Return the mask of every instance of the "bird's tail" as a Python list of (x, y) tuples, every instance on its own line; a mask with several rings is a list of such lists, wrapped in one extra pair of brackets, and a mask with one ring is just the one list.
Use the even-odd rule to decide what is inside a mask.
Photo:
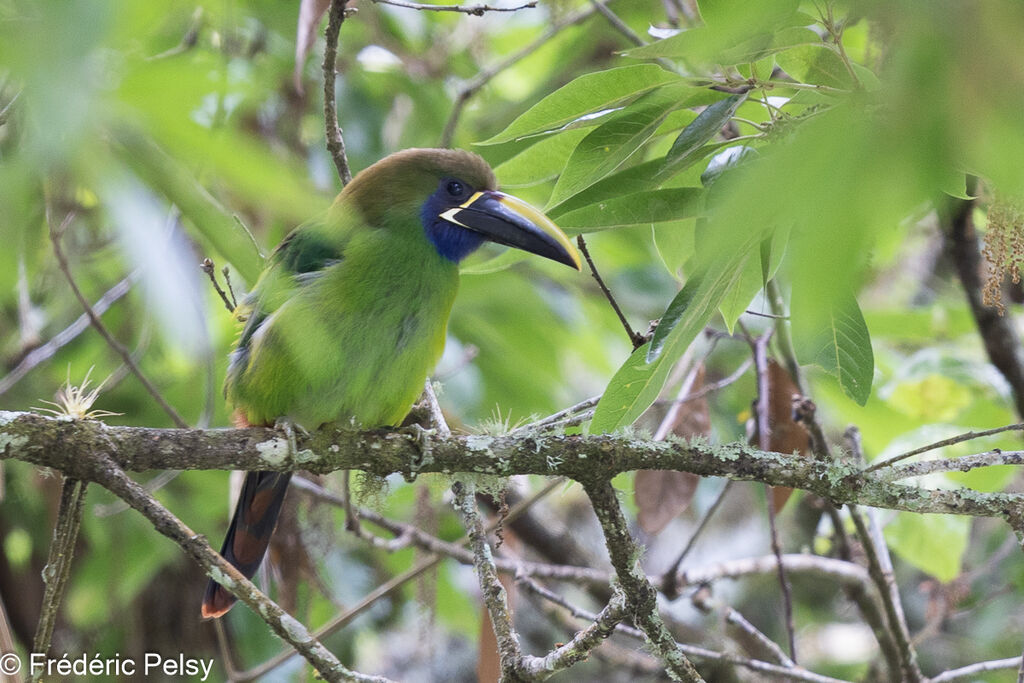
[[(267, 550), (291, 476), (290, 472), (254, 471), (247, 473), (234, 515), (220, 554), (233, 565), (247, 578), (251, 578), (257, 570)], [(208, 583), (202, 605), (202, 615), (204, 619), (220, 617), (230, 609), (237, 599), (222, 586), (211, 579)]]

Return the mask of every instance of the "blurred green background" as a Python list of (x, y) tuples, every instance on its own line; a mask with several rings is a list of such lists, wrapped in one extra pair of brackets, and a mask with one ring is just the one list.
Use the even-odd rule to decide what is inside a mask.
[[(480, 17), (409, 10), (361, 1), (341, 29), (337, 106), (354, 172), (399, 148), (439, 145), (461, 88), (551, 31), (541, 47), (497, 74), (466, 100), (451, 143), (483, 154), (509, 189), (542, 208), (566, 193), (574, 209), (657, 189), (705, 188), (701, 175), (722, 148), (749, 147), (756, 159), (716, 181), (697, 217), (678, 206), (616, 221), (587, 238), (595, 261), (636, 329), (661, 316), (687, 277), (719, 268), (736, 268), (729, 292), (711, 303), (709, 326), (722, 333), (739, 319), (755, 334), (773, 322), (742, 311), (771, 312), (762, 294), (762, 260), (735, 261), (735, 245), (774, 236), (773, 273), (782, 286), (799, 356), (812, 381), (809, 391), (831, 436), (856, 423), (869, 458), (887, 456), (956, 432), (1016, 422), (1010, 386), (988, 362), (950, 262), (934, 209), (966, 194), (965, 173), (982, 178), (974, 218), (984, 232), (990, 207), (1000, 207), (1019, 235), (1024, 160), (1024, 7), (1014, 2), (712, 2), (617, 0), (608, 4), (647, 46), (623, 55), (635, 45), (598, 14), (554, 32), (554, 28), (591, 7), (587, 2), (542, 0), (537, 8)], [(323, 142), (321, 27), (309, 58), (296, 67), (297, 2), (0, 1), (0, 410), (41, 407), (65, 380), (108, 379), (96, 407), (118, 413), (109, 424), (173, 426), (97, 333), (86, 328), (40, 363), (38, 354), (82, 313), (54, 257), (48, 231), (67, 221), (62, 244), (77, 284), (93, 303), (129, 277), (102, 320), (171, 404), (193, 426), (228, 426), (220, 385), (237, 328), (198, 266), (204, 257), (229, 268), (237, 292), (253, 282), (262, 258), (294, 226), (326, 209), (341, 186)], [(435, 374), (452, 424), (468, 429), (519, 423), (601, 393), (632, 351), (628, 338), (590, 276), (537, 260), (514, 261), (491, 249), (467, 262), (444, 357)], [(212, 628), (197, 621), (203, 577), (169, 541), (93, 486), (55, 647), (139, 657), (146, 650), (218, 657)], [(1024, 567), (1007, 528), (988, 520), (887, 514), (883, 515), (925, 672), (1019, 654)], [(326, 642), (350, 665), (408, 680), (472, 680), (480, 615), (471, 570), (446, 562), (427, 586), (410, 584)], [(306, 623), (317, 625), (414, 561), (412, 549), (388, 556), (344, 534), (341, 513), (292, 495), (297, 547), (277, 572), (281, 600)], [(0, 492), (0, 595), (21, 648), (32, 638), (42, 593), (40, 578), (58, 500), (59, 477), (6, 460)], [(609, 93), (568, 128), (482, 146), (539, 101), (580, 76), (642, 63), (663, 65), (669, 86)], [(837, 657), (829, 627), (858, 620), (832, 586), (807, 580), (794, 592), (806, 666), (837, 676), (862, 676), (876, 652)], [(227, 472), (186, 472), (160, 487), (157, 496), (195, 530), (219, 540), (229, 513)], [(759, 490), (744, 488), (690, 562), (767, 551)], [(699, 90), (702, 107), (726, 96), (707, 83), (751, 90), (724, 131), (665, 175), (655, 176), (699, 111), (679, 104)], [(847, 295), (856, 295), (864, 334), (849, 343), (874, 360), (854, 368), (867, 399), (813, 347), (827, 315)], [(419, 488), (393, 480), (381, 510), (398, 519), (426, 519), (448, 540), (462, 533), (444, 499), (446, 482), (433, 478)], [(756, 386), (751, 373), (709, 398), (712, 439), (742, 440)], [(238, 608), (227, 619), (240, 667), (256, 665), (280, 648), (259, 620)], [(774, 585), (767, 579), (740, 584), (729, 598), (772, 636), (782, 636)], [(543, 513), (582, 534), (599, 565), (604, 552), (577, 487), (561, 491)], [(685, 516), (649, 543), (652, 564), (683, 540), (719, 484), (705, 481)], [(706, 358), (708, 382), (729, 375), (750, 353), (743, 339), (726, 338)], [(994, 468), (927, 483), (1018, 490), (1013, 470)], [(645, 131), (624, 137), (609, 125), (634, 124), (659, 93), (675, 97)], [(610, 135), (619, 163), (588, 160), (580, 150), (598, 129)], [(676, 604), (672, 610), (713, 646), (722, 634), (707, 618)], [(310, 676), (297, 658), (265, 680), (299, 680)], [(569, 637), (534, 614), (542, 647)], [(601, 664), (588, 664), (561, 680), (601, 680)], [(1005, 242), (1006, 264), (1024, 257), (1020, 237)], [(590, 179), (570, 192), (557, 184), (572, 174)], [(983, 446), (1017, 448), (1016, 437), (989, 439)], [(1010, 302), (1006, 312), (1017, 326), (1021, 306)], [(664, 392), (673, 396), (682, 377), (671, 377)], [(656, 426), (661, 406), (639, 423)], [(1012, 680), (1007, 671), (978, 680)], [(965, 444), (942, 455), (975, 452)]]

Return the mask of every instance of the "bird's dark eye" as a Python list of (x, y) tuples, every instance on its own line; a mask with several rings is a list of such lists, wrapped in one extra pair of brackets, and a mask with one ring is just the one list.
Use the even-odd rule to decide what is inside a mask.
[(466, 188), (465, 188), (464, 184), (456, 180), (447, 181), (446, 188), (446, 192), (451, 196), (457, 198), (464, 196)]

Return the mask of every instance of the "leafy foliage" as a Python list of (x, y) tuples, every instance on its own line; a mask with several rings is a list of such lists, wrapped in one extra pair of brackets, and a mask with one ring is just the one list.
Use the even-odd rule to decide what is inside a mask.
[[(978, 198), (979, 226), (994, 196), (1012, 206), (1024, 201), (1023, 71), (1019, 54), (1024, 8), (1013, 3), (698, 1), (699, 17), (668, 16), (661, 0), (633, 0), (609, 5), (635, 31), (653, 30), (635, 47), (597, 14), (561, 29), (519, 61), (499, 65), (587, 3), (555, 1), (508, 18), (478, 18), (368, 4), (344, 24), (338, 86), (341, 120), (354, 170), (402, 147), (438, 145), (461, 87), (494, 66), (493, 77), (464, 97), (453, 145), (474, 149), (492, 163), (502, 184), (544, 210), (570, 234), (585, 234), (598, 267), (633, 325), (660, 320), (648, 343), (632, 351), (620, 324), (588, 276), (490, 249), (467, 263), (441, 366), (442, 401), (456, 425), (474, 425), (496, 413), (514, 423), (603, 393), (588, 429), (594, 433), (654, 424), (688, 348), (704, 352), (709, 384), (730, 374), (748, 351), (742, 336), (777, 326), (772, 353), (780, 357), (789, 339), (833, 442), (848, 423), (859, 426), (868, 458), (886, 457), (952, 433), (1014, 422), (1013, 387), (985, 360), (971, 315), (941, 253), (936, 217), (952, 198)], [(194, 424), (227, 425), (231, 419), (220, 395), (226, 356), (239, 330), (193, 265), (207, 256), (228, 267), (240, 294), (255, 281), (265, 257), (293, 226), (324, 212), (340, 187), (324, 145), (318, 57), (297, 65), (301, 91), (294, 88), (296, 2), (183, 3), (0, 0), (0, 357), (12, 380), (0, 377), (0, 408), (23, 409), (52, 397), (66, 377), (110, 378), (96, 405), (124, 415), (111, 421), (160, 427), (170, 422), (92, 330), (61, 336), (80, 313), (53, 258), (47, 234), (71, 216), (62, 238), (74, 278), (93, 302), (133, 271), (142, 280), (102, 317), (173, 406)], [(67, 605), (68, 638), (78, 650), (113, 652), (140, 646), (127, 618), (113, 630), (98, 627), (127, 615), (141, 622), (170, 579), (201, 582), (141, 520), (127, 513), (85, 520), (80, 563)], [(379, 578), (413, 566), (413, 553), (379, 554), (340, 532), (340, 514), (302, 500), (296, 511), (324, 585), (285, 593), (297, 613), (323, 623), (334, 610), (330, 600), (354, 601)], [(979, 568), (1001, 540), (997, 532), (959, 520), (897, 514), (885, 531), (905, 578), (955, 582), (965, 568)], [(10, 585), (36, 586), (49, 535), (53, 482), (25, 467), (5, 464), (0, 533)], [(226, 475), (189, 473), (166, 484), (158, 493), (173, 509), (187, 510), (197, 531), (217, 537), (227, 515)], [(331, 644), (357, 659), (416, 629), (398, 597)], [(446, 566), (435, 582), (437, 618), (462, 645), (479, 627), (461, 568)], [(748, 373), (709, 399), (712, 440), (741, 440), (757, 381)], [(972, 656), (1003, 657), (1019, 648), (995, 605), (970, 605), (989, 616), (968, 639)], [(255, 618), (232, 616), (247, 662), (263, 657), (272, 643)], [(1014, 472), (996, 469), (928, 479), (994, 491), (1010, 485)], [(414, 486), (396, 481), (384, 504), (391, 517), (415, 517)], [(939, 667), (964, 633), (954, 624), (946, 638), (922, 649), (922, 661)], [(806, 599), (807, 618), (822, 626), (831, 589)], [(0, 584), (8, 612), (31, 615), (34, 593), (17, 600)], [(182, 599), (181, 614), (195, 614), (200, 592), (183, 584)], [(66, 341), (46, 363), (30, 355), (52, 338)], [(907, 611), (920, 627), (930, 606), (913, 597)], [(443, 513), (439, 535), (458, 536), (452, 516)], [(87, 505), (112, 503), (107, 493), (92, 491)], [(1020, 559), (1001, 578), (1020, 583)], [(985, 442), (993, 448), (1018, 446), (1007, 436)], [(781, 304), (764, 293), (770, 280), (782, 294)], [(174, 642), (154, 627), (149, 642)], [(567, 504), (558, 513), (585, 526)], [(698, 487), (691, 509), (706, 504)], [(764, 609), (751, 589), (750, 609)]]

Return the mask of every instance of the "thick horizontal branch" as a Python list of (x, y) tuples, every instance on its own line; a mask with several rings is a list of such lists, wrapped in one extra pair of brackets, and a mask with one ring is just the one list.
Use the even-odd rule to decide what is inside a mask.
[(585, 484), (605, 481), (619, 473), (643, 469), (674, 470), (808, 490), (836, 504), (853, 503), (903, 511), (1001, 517), (1024, 513), (1024, 494), (982, 493), (968, 489), (932, 490), (886, 481), (873, 473), (864, 473), (849, 463), (826, 462), (759, 450), (741, 443), (715, 445), (704, 442), (687, 443), (676, 440), (657, 442), (631, 435), (569, 436), (547, 435), (468, 436), (417, 438), (403, 432), (325, 429), (297, 439), (298, 453), (292, 454), (284, 434), (268, 428), (198, 430), (108, 426), (99, 422), (45, 417), (33, 413), (0, 412), (0, 459), (15, 459), (58, 470), (71, 477), (91, 480), (90, 454), (102, 452), (127, 471), (170, 469), (306, 470), (319, 473), (348, 469), (364, 470), (375, 475), (434, 473), (472, 473), (505, 476), (521, 474), (564, 476)]

